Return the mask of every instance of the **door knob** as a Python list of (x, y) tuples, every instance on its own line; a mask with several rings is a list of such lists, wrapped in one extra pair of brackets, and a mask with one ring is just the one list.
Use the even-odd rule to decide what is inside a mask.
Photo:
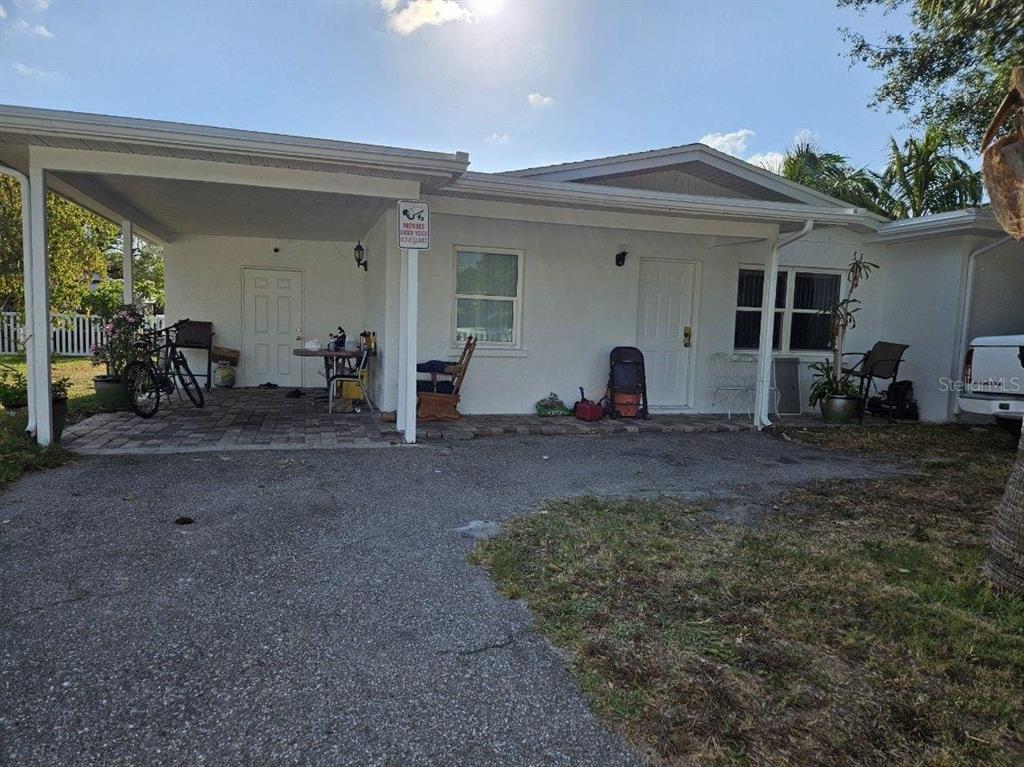
[(686, 348), (690, 348), (692, 345), (692, 329), (689, 325), (684, 327), (683, 332), (683, 346)]

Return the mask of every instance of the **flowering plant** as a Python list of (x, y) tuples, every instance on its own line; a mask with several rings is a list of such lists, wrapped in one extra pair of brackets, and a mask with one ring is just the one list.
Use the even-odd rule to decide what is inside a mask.
[(139, 336), (144, 324), (143, 315), (132, 305), (126, 305), (113, 313), (104, 327), (105, 341), (92, 349), (92, 361), (94, 365), (105, 365), (109, 377), (120, 378), (125, 367), (136, 355), (134, 344)]

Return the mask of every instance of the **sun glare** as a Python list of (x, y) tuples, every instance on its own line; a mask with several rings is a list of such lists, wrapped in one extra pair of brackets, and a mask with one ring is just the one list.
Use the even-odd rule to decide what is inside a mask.
[(482, 18), (487, 18), (496, 15), (504, 4), (504, 0), (470, 0), (469, 5), (474, 14)]

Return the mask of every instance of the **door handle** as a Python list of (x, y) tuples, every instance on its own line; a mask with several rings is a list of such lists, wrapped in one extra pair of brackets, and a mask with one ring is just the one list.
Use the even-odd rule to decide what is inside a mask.
[(683, 346), (686, 348), (690, 348), (692, 345), (692, 327), (688, 325), (683, 328)]

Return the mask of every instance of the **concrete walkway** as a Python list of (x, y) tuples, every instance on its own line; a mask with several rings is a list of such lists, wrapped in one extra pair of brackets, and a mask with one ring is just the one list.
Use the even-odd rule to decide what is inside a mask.
[[(498, 596), (484, 573), (465, 561), (474, 541), (457, 530), (473, 520), (500, 521), (555, 496), (669, 493), (691, 498), (772, 493), (789, 484), (824, 477), (878, 475), (876, 466), (754, 433), (642, 435), (604, 440), (563, 437), (495, 438), (384, 450), (306, 451), (90, 457), (21, 479), (0, 501), (0, 763), (15, 765), (404, 765), (631, 765), (639, 760), (591, 715), (559, 652), (533, 631), (526, 607)], [(183, 514), (195, 519), (191, 526), (173, 524)]]

